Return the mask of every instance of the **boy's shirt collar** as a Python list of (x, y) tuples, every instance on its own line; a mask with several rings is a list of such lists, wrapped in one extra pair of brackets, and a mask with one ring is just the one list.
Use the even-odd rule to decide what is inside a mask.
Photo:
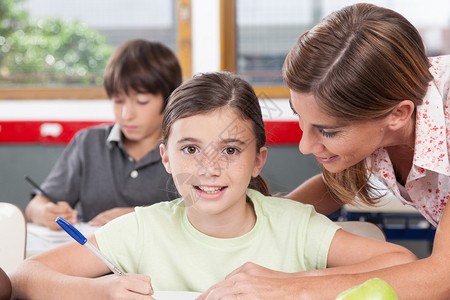
[(108, 136), (106, 141), (108, 146), (111, 149), (113, 147), (113, 143), (117, 143), (119, 146), (123, 146), (122, 135), (122, 131), (121, 133), (120, 126), (116, 123), (115, 123), (112, 128)]

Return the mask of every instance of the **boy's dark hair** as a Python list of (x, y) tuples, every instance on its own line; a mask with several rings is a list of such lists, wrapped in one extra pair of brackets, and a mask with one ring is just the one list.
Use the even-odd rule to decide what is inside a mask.
[(133, 91), (139, 93), (161, 94), (163, 98), (163, 104), (162, 111), (165, 108), (168, 98), (172, 91), (180, 85), (182, 81), (182, 75), (181, 68), (177, 59), (173, 52), (166, 46), (158, 42), (136, 39), (127, 42), (117, 48), (110, 58), (104, 73), (104, 87), (109, 98), (123, 94), (128, 95)]

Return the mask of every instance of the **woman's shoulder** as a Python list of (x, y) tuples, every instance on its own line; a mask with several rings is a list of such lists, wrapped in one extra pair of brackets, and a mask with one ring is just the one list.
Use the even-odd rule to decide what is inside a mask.
[(430, 69), (431, 73), (434, 77), (434, 81), (438, 87), (438, 88), (443, 89), (449, 88), (448, 87), (450, 80), (450, 55), (444, 55), (442, 56), (430, 57), (429, 60), (431, 66)]
[(448, 66), (450, 65), (450, 55), (442, 55), (440, 56), (429, 57), (429, 59), (428, 57), (431, 67), (436, 68)]

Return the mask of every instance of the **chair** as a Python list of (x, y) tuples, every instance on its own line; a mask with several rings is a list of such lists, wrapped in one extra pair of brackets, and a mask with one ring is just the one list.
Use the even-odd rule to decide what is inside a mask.
[(5, 202), (0, 202), (0, 267), (8, 274), (14, 271), (17, 266), (25, 259), (26, 251), (26, 246), (27, 224), (25, 216), (22, 210), (17, 206), (13, 204)]
[(336, 221), (335, 223), (339, 226), (344, 230), (350, 233), (383, 241), (386, 241), (386, 236), (383, 230), (375, 224), (373, 223), (362, 221)]

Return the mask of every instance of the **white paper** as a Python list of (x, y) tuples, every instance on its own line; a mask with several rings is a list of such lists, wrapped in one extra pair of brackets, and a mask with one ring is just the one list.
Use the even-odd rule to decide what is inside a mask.
[(202, 294), (197, 292), (177, 291), (155, 291), (153, 296), (151, 296), (157, 300), (194, 300)]
[[(32, 223), (27, 223), (27, 233), (35, 236), (47, 242), (54, 243), (61, 243), (69, 241), (74, 241), (74, 239), (67, 233), (63, 230), (51, 230), (47, 227)], [(100, 227), (92, 226), (87, 223), (79, 223), (73, 226), (80, 231), (86, 238), (91, 235)]]

